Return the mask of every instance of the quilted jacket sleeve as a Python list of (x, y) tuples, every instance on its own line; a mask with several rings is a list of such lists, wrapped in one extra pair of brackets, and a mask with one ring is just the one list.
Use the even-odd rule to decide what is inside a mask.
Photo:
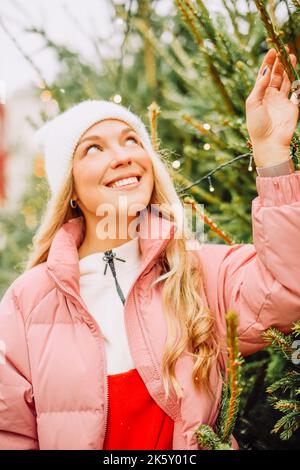
[(296, 170), (294, 174), (275, 177), (256, 177), (256, 185), (258, 196), (252, 200), (252, 216), (253, 244), (237, 244), (233, 245), (203, 244), (199, 250), (206, 290), (208, 304), (216, 314), (221, 331), (225, 329), (225, 314), (231, 308), (239, 314), (239, 341), (240, 351), (244, 356), (256, 352), (267, 345), (260, 334), (270, 327), (275, 327), (283, 332), (289, 332), (294, 323), (300, 319), (300, 172)]
[(30, 370), (27, 347), (23, 316), (17, 305), (12, 284), (5, 293), (0, 303), (0, 450), (35, 450), (39, 448), (37, 434), (35, 412), (32, 387), (30, 379)]

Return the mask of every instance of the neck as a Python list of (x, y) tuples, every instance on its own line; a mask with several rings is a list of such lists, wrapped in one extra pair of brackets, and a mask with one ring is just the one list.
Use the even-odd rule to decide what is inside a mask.
[(131, 217), (127, 219), (126, 223), (121, 226), (117, 220), (116, 227), (109, 227), (109, 232), (105, 223), (101, 224), (101, 218), (97, 217), (93, 218), (93, 219), (85, 217), (85, 223), (86, 227), (84, 240), (78, 250), (79, 259), (94, 253), (107, 251), (122, 245), (136, 236), (137, 234), (132, 234), (129, 229), (130, 223), (138, 217)]

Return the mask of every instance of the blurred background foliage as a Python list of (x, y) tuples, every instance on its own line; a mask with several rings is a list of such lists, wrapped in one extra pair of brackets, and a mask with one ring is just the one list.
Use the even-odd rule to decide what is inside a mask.
[[(99, 68), (91, 64), (84, 57), (61, 44), (54, 43), (43, 29), (31, 28), (27, 32), (43, 38), (45, 47), (52, 49), (57, 56), (61, 69), (53, 83), (46, 83), (42, 76), (36, 92), (38, 97), (52, 106), (55, 114), (84, 99), (108, 99), (127, 106), (141, 117), (150, 131), (148, 108), (153, 101), (159, 105), (158, 132), (160, 148), (165, 150), (172, 167), (176, 188), (182, 189), (198, 179), (205, 178), (185, 194), (193, 197), (197, 203), (204, 204), (207, 212), (217, 225), (237, 243), (252, 243), (251, 202), (257, 195), (255, 183), (256, 172), (251, 157), (251, 147), (245, 121), (245, 101), (253, 86), (262, 60), (270, 45), (254, 1), (222, 0), (222, 11), (210, 12), (209, 2), (176, 0), (167, 15), (157, 14), (158, 1), (124, 1), (112, 2), (115, 26), (123, 38), (118, 57), (107, 60), (101, 57), (97, 36), (90, 38), (99, 60)], [(299, 434), (296, 425), (287, 440), (270, 431), (282, 414), (267, 402), (266, 388), (290, 369), (291, 363), (274, 348), (270, 347), (248, 358), (243, 368), (242, 384), (243, 392), (237, 425), (234, 434), (243, 449), (284, 449), (299, 448)], [(42, 156), (38, 154), (35, 159), (34, 171), (18, 213), (2, 211), (0, 223), (0, 295), (22, 271), (31, 243), (45, 205), (48, 189), (44, 173)], [(298, 1), (289, 2), (284, 0), (264, 2), (273, 24), (285, 45), (300, 59), (300, 5)], [(210, 243), (223, 243), (222, 239), (209, 226), (205, 226), (206, 241)], [(42, 112), (40, 122), (31, 122), (34, 129), (50, 116)], [(219, 165), (229, 163), (209, 178), (204, 177)], [(298, 155), (298, 128), (292, 150)], [(244, 154), (249, 155), (229, 164), (232, 159)], [(294, 388), (287, 393), (296, 393)]]

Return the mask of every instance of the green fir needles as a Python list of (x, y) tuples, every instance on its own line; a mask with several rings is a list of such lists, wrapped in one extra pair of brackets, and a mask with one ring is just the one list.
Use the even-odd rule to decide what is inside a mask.
[(238, 337), (237, 333), (238, 321), (238, 317), (235, 311), (229, 311), (226, 316), (227, 334), (227, 347), (228, 353), (226, 373), (223, 383), (220, 411), (215, 428), (215, 432), (209, 425), (200, 425), (196, 432), (197, 439), (200, 446), (208, 450), (232, 450), (231, 442), (232, 434), (238, 414), (240, 399), (242, 389), (240, 385), (241, 377), (241, 367), (243, 360), (239, 352), (238, 345)]
[(295, 432), (299, 429), (300, 423), (300, 341), (295, 339), (300, 335), (300, 321), (294, 325), (290, 334), (285, 334), (271, 327), (263, 336), (270, 343), (271, 347), (277, 351), (288, 361), (289, 367), (285, 375), (270, 385), (266, 390), (269, 395), (268, 402), (272, 405), (274, 409), (280, 411), (283, 415), (275, 424), (271, 433), (280, 433), (281, 440), (289, 440)]
[(285, 46), (279, 34), (276, 32), (269, 15), (266, 9), (264, 2), (261, 0), (254, 0), (257, 8), (259, 12), (263, 23), (267, 32), (267, 41), (273, 45), (276, 50), (278, 55), (291, 83), (292, 83), (296, 80), (299, 80), (299, 76), (293, 67), (288, 54), (285, 48)]

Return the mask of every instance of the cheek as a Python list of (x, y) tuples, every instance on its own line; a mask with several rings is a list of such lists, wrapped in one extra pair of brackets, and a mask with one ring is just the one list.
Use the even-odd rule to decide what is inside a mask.
[(144, 169), (147, 174), (150, 178), (148, 180), (153, 179), (153, 172), (152, 161), (148, 154), (144, 154), (141, 158), (140, 160), (140, 164)]
[(74, 166), (73, 173), (75, 185), (79, 190), (85, 187), (85, 189), (87, 184), (91, 187), (98, 184), (100, 179), (103, 177), (104, 171), (104, 166), (99, 159), (86, 159), (79, 162)]
[(73, 167), (73, 174), (75, 190), (81, 202), (88, 211), (95, 212), (98, 204), (99, 204), (99, 182), (103, 176), (104, 172), (104, 167), (102, 163), (98, 160), (94, 159), (86, 159), (85, 161), (81, 161), (76, 163), (78, 164)]

